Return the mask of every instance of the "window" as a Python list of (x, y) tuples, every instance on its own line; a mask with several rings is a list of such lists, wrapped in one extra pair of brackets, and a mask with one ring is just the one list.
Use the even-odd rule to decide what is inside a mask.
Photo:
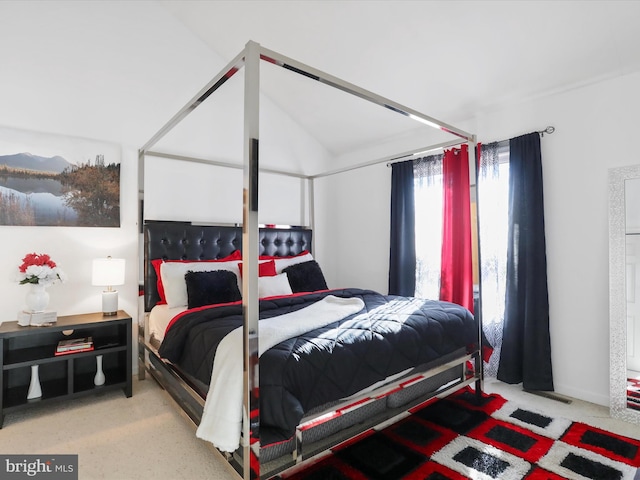
[(438, 299), (440, 294), (440, 281), (443, 211), (442, 172), (442, 154), (423, 158), (414, 162), (415, 229), (416, 261), (416, 291), (415, 296), (423, 298)]
[(508, 232), (509, 176), (509, 141), (483, 146), (479, 170), (478, 187), (478, 210), (480, 245), (481, 302), (483, 326), (485, 335), (494, 348), (494, 352), (485, 368), (485, 376), (496, 377), (500, 355), (505, 306), (507, 258)]
[(501, 322), (504, 314), (507, 247), (508, 233), (508, 210), (509, 164), (505, 162), (500, 162), (494, 176), (486, 176), (481, 173), (479, 192), (479, 219), (481, 246), (481, 267), (483, 323)]
[[(496, 377), (501, 341), (505, 302), (507, 245), (508, 237), (509, 141), (483, 146), (477, 190), (480, 245), (482, 294), (481, 303), (483, 323), (485, 333), (495, 352), (485, 370), (486, 375)], [(442, 172), (442, 155), (435, 155), (414, 161), (414, 182), (416, 242), (416, 297), (439, 299), (440, 283), (443, 211)]]

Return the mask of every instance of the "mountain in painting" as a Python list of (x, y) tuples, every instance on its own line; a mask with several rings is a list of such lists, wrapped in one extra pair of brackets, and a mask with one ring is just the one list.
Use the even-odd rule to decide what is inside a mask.
[(0, 155), (0, 166), (5, 165), (12, 168), (20, 169), (24, 169), (41, 172), (48, 172), (59, 173), (72, 164), (60, 156), (46, 157), (31, 154), (24, 152), (26, 153), (21, 153), (6, 155)]

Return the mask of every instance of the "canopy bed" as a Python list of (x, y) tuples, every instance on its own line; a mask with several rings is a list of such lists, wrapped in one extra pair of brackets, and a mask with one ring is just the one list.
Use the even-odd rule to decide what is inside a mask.
[[(327, 449), (385, 422), (396, 421), (417, 405), (445, 396), (474, 382), (478, 395), (482, 388), (482, 332), (480, 316), (452, 303), (385, 295), (355, 288), (329, 290), (319, 264), (313, 257), (313, 229), (304, 227), (259, 226), (258, 217), (259, 144), (258, 140), (260, 60), (265, 61), (383, 107), (451, 135), (454, 139), (416, 150), (422, 152), (466, 143), (475, 147), (473, 135), (250, 42), (242, 51), (140, 150), (141, 173), (147, 155), (213, 164), (206, 160), (152, 151), (153, 146), (186, 116), (244, 67), (244, 114), (243, 225), (199, 225), (188, 222), (147, 221), (144, 226), (144, 324), (139, 325), (140, 374), (150, 373), (171, 395), (198, 428), (197, 435), (215, 444), (243, 478), (268, 478), (316, 456)], [(303, 178), (309, 182), (310, 223), (313, 228), (313, 182), (317, 178), (414, 154), (409, 152), (367, 163), (308, 176), (285, 172), (268, 171)], [(336, 232), (331, 243), (337, 248), (353, 248)], [(344, 373), (353, 366), (350, 376)]]

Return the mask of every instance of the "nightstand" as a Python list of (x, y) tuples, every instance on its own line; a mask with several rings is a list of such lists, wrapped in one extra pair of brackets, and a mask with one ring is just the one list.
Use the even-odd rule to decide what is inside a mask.
[[(132, 397), (132, 317), (120, 309), (116, 315), (105, 316), (101, 313), (93, 313), (58, 317), (55, 325), (44, 327), (31, 326), (21, 327), (15, 321), (0, 324), (0, 364), (2, 372), (0, 379), (0, 429), (6, 413), (57, 399), (67, 399), (121, 388), (127, 397)], [(55, 356), (58, 341), (92, 336), (94, 347), (93, 351), (83, 351)], [(33, 366), (36, 370), (42, 396), (27, 400), (33, 374)], [(104, 374), (104, 384), (96, 386), (94, 379), (99, 364)]]

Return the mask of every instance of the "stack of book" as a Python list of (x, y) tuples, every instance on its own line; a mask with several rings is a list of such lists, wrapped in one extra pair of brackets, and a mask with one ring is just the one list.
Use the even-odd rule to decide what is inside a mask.
[(94, 348), (92, 337), (85, 337), (83, 338), (69, 339), (61, 340), (58, 344), (56, 350), (55, 355), (63, 355), (67, 354), (84, 352), (88, 351), (92, 351)]

